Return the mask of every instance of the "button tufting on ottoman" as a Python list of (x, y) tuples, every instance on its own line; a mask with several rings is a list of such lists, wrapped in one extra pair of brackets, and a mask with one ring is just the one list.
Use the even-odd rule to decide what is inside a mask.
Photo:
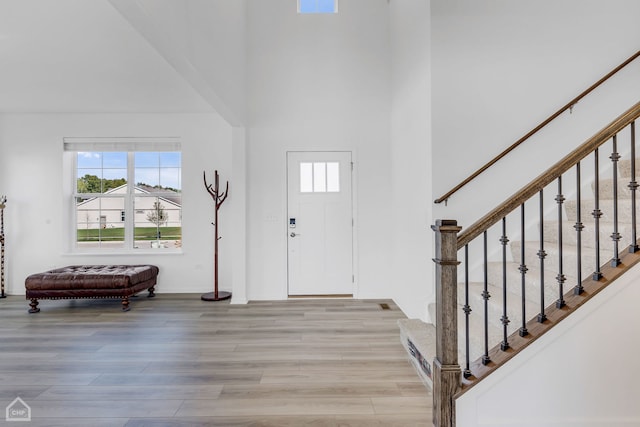
[(65, 299), (88, 298), (122, 298), (122, 311), (129, 311), (129, 296), (136, 294), (146, 289), (150, 292), (148, 297), (153, 297), (159, 268), (153, 265), (83, 265), (81, 266), (69, 266), (31, 275), (25, 279), (26, 298), (31, 300), (29, 313), (39, 312), (38, 299)]

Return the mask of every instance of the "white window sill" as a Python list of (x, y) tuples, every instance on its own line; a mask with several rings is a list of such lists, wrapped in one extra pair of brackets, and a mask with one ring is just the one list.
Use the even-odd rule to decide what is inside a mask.
[(156, 256), (171, 255), (182, 255), (185, 253), (180, 249), (136, 249), (138, 250), (102, 251), (82, 251), (66, 252), (61, 255), (66, 256), (74, 257), (79, 256), (103, 256), (101, 257), (130, 256), (142, 255), (147, 256), (152, 255)]

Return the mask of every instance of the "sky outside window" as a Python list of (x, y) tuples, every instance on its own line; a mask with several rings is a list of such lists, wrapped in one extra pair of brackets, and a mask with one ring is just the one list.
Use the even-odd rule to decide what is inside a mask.
[[(158, 186), (179, 191), (181, 190), (181, 152), (135, 152), (135, 184), (145, 184), (151, 186)], [(126, 182), (127, 176), (127, 152), (79, 152), (77, 156), (77, 178), (80, 179), (88, 175), (97, 177), (98, 180), (115, 180), (120, 179)], [(103, 191), (97, 188), (90, 192)]]
[(181, 152), (135, 152), (135, 180), (136, 184), (140, 183), (152, 186), (159, 186), (176, 190), (181, 190)]
[[(102, 192), (106, 189), (102, 187), (102, 180), (120, 180), (125, 184), (127, 176), (127, 152), (79, 152), (77, 156), (77, 178), (88, 184), (84, 186), (79, 183), (78, 191), (83, 192)], [(95, 185), (96, 181), (101, 184)]]
[(337, 13), (337, 0), (298, 0), (299, 13), (313, 14), (324, 13)]

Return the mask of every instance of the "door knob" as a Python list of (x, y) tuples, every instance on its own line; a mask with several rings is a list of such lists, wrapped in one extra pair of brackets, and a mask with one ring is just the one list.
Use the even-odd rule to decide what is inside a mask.
[(294, 233), (296, 232), (291, 232), (290, 235), (290, 237), (295, 237), (301, 235), (299, 234)]

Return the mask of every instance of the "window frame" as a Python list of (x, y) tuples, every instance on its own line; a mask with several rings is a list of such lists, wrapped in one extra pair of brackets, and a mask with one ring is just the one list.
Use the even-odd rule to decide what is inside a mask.
[[(151, 198), (159, 201), (166, 200), (165, 196), (175, 196), (175, 193), (153, 193), (147, 194), (136, 192), (137, 185), (135, 180), (136, 166), (134, 161), (136, 153), (145, 152), (175, 152), (180, 153), (180, 162), (179, 167), (181, 184), (183, 164), (181, 144), (179, 138), (63, 138), (64, 146), (63, 167), (70, 178), (67, 187), (64, 192), (66, 217), (68, 218), (68, 228), (66, 233), (66, 251), (71, 254), (114, 254), (121, 255), (182, 253), (183, 242), (182, 229), (180, 234), (180, 243), (173, 247), (164, 247), (160, 250), (152, 244), (148, 247), (135, 247), (136, 210), (141, 210), (134, 203), (141, 198)], [(123, 198), (123, 209), (116, 209), (118, 222), (123, 225), (124, 231), (123, 245), (119, 247), (107, 247), (100, 245), (93, 247), (83, 247), (78, 244), (78, 214), (76, 197), (83, 196), (106, 198)], [(126, 193), (114, 195), (105, 192), (97, 193), (77, 193), (78, 156), (79, 152), (125, 152), (127, 157), (126, 172), (127, 185)], [(183, 208), (181, 199), (178, 219), (182, 228)], [(124, 221), (119, 221), (122, 215), (120, 211), (124, 211)], [(180, 194), (182, 199), (182, 190)]]

